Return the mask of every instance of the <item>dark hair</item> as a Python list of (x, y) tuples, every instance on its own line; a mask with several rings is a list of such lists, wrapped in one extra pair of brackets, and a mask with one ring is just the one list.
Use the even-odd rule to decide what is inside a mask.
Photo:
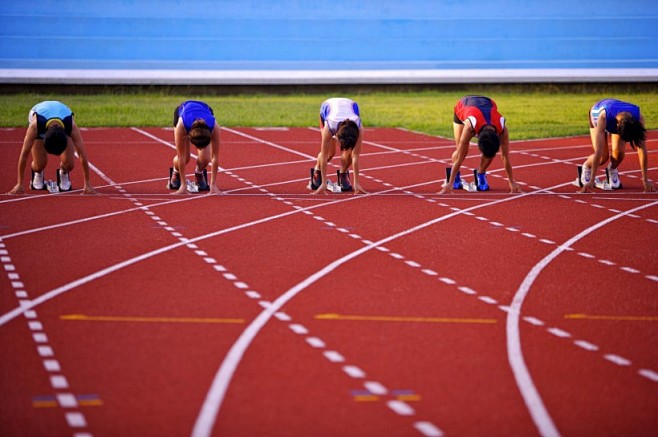
[(191, 128), (189, 132), (189, 138), (191, 143), (196, 147), (200, 149), (205, 148), (210, 142), (211, 136), (211, 132), (204, 119), (196, 119), (193, 123)]
[(60, 155), (66, 150), (68, 139), (64, 127), (61, 125), (56, 123), (52, 123), (47, 129), (44, 135), (44, 147), (47, 153), (55, 155)]
[(638, 144), (645, 141), (646, 137), (646, 129), (639, 120), (637, 120), (627, 113), (622, 115), (622, 116), (618, 123), (618, 131), (620, 136), (624, 141), (629, 142), (632, 148), (635, 149)]
[(346, 150), (352, 149), (355, 147), (359, 134), (359, 129), (357, 124), (351, 120), (347, 119), (339, 123), (336, 135), (337, 138), (340, 143), (340, 150)]
[(478, 147), (481, 152), (485, 157), (490, 158), (494, 157), (498, 151), (500, 146), (500, 140), (494, 128), (488, 128), (485, 126), (481, 131), (478, 138)]

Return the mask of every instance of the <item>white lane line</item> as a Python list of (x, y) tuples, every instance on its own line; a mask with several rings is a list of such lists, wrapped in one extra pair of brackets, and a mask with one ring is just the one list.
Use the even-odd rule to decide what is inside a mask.
[(389, 392), (388, 391), (386, 387), (382, 384), (376, 381), (365, 381), (364, 386), (371, 394), (380, 396), (385, 395)]
[(648, 369), (642, 369), (638, 371), (640, 375), (654, 382), (658, 382), (658, 373)]
[(521, 347), (519, 322), (522, 306), (532, 286), (544, 268), (568, 248), (587, 235), (615, 220), (637, 211), (658, 205), (658, 202), (652, 202), (608, 218), (584, 230), (556, 248), (531, 269), (516, 292), (510, 306), (511, 310), (507, 314), (507, 321), (506, 325), (508, 357), (509, 362), (525, 403), (539, 432), (543, 436), (559, 436), (559, 432), (548, 412), (535, 386), (525, 363)]
[(577, 346), (588, 351), (597, 351), (599, 348), (595, 345), (589, 342), (582, 340), (577, 340), (573, 343)]
[(427, 437), (440, 437), (444, 436), (443, 431), (438, 428), (430, 422), (422, 421), (414, 423), (414, 427), (423, 435)]
[(364, 371), (358, 367), (353, 365), (346, 365), (341, 369), (349, 376), (356, 379), (364, 378), (366, 375)]
[(345, 359), (339, 352), (335, 351), (325, 351), (323, 354), (330, 362), (335, 363), (340, 363), (345, 361)]
[(416, 414), (413, 408), (403, 401), (397, 400), (389, 400), (386, 405), (392, 410), (399, 415), (406, 416), (410, 416)]
[(628, 366), (632, 364), (630, 360), (614, 354), (607, 354), (603, 357), (607, 360), (615, 364), (622, 366)]
[(303, 335), (308, 334), (308, 329), (302, 325), (300, 324), (291, 324), (290, 326), (289, 324), (289, 329), (294, 333), (299, 335)]
[(209, 389), (194, 426), (192, 434), (193, 437), (206, 437), (210, 436), (223, 401), (236, 369), (248, 348), (263, 327), (275, 313), (302, 291), (340, 266), (349, 261), (372, 249), (440, 222), (462, 214), (465, 212), (514, 200), (533, 195), (533, 193), (524, 193), (518, 195), (479, 204), (458, 212), (453, 212), (429, 221), (382, 239), (372, 244), (365, 246), (334, 261), (305, 279), (279, 296), (270, 307), (260, 313), (244, 330), (232, 346), (222, 362)]

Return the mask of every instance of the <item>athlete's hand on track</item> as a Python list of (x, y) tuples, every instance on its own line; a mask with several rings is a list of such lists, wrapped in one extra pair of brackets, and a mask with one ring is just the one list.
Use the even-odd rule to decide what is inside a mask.
[(93, 186), (89, 185), (85, 185), (81, 194), (84, 195), (91, 195), (98, 194), (98, 193), (94, 188)]
[(440, 194), (451, 194), (452, 192), (452, 186), (449, 184), (445, 184), (447, 185), (444, 185), (439, 193)]
[(578, 191), (581, 193), (591, 193), (595, 192), (594, 189), (594, 178), (593, 178)]
[(178, 195), (187, 194), (187, 184), (181, 183), (181, 187), (176, 191), (171, 194)]
[(7, 194), (24, 194), (24, 189), (22, 185), (23, 184), (17, 184), (13, 189), (6, 193)]
[(513, 182), (511, 183), (510, 184), (510, 193), (521, 193), (523, 192), (517, 183)]

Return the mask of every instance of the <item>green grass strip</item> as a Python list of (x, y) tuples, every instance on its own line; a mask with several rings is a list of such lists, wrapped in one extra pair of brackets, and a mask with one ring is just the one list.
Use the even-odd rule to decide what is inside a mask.
[(532, 86), (500, 86), (451, 88), (447, 90), (407, 91), (375, 91), (290, 94), (244, 94), (240, 95), (190, 94), (146, 91), (132, 92), (105, 92), (98, 94), (59, 94), (46, 92), (13, 94), (7, 93), (0, 95), (0, 127), (26, 127), (28, 110), (41, 100), (61, 100), (73, 109), (78, 124), (83, 127), (171, 126), (174, 108), (185, 99), (198, 99), (206, 101), (212, 106), (221, 125), (231, 127), (254, 127), (258, 126), (299, 127), (317, 126), (320, 103), (328, 97), (341, 96), (353, 98), (360, 106), (365, 127), (400, 127), (433, 135), (452, 137), (453, 106), (459, 98), (468, 94), (483, 94), (493, 98), (506, 118), (512, 140), (580, 135), (588, 134), (587, 113), (592, 104), (601, 98), (613, 97), (632, 102), (641, 107), (648, 129), (656, 129), (658, 125), (658, 87), (652, 85), (635, 90), (632, 86), (577, 90), (572, 87)]

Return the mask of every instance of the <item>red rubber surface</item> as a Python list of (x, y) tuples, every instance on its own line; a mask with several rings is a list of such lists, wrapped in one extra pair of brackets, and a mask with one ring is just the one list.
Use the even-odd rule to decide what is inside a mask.
[[(196, 423), (198, 435), (534, 435), (552, 430), (561, 435), (652, 435), (658, 428), (658, 195), (642, 192), (637, 155), (629, 150), (620, 170), (624, 190), (580, 195), (571, 182), (591, 149), (588, 136), (512, 143), (514, 174), (526, 193), (510, 196), (499, 157), (489, 170), (490, 192), (437, 195), (454, 142), (398, 129), (367, 129), (362, 159), (365, 195), (333, 194), (314, 196), (305, 187), (320, 142), (315, 129), (223, 129), (220, 153), (220, 195), (171, 196), (164, 186), (173, 154), (171, 129), (88, 129), (83, 132), (99, 196), (29, 192), (24, 196), (0, 196), (0, 398), (0, 435), (191, 435)], [(12, 188), (23, 129), (0, 130), (0, 179), (4, 192)], [(527, 405), (528, 383), (519, 382), (512, 345), (516, 310), (521, 357), (542, 408)], [(656, 179), (658, 132), (650, 132), (650, 179)], [(473, 146), (462, 173), (468, 178), (480, 158)], [(72, 171), (73, 188), (81, 188), (81, 168)], [(57, 162), (51, 157), (45, 178), (54, 179)]]

